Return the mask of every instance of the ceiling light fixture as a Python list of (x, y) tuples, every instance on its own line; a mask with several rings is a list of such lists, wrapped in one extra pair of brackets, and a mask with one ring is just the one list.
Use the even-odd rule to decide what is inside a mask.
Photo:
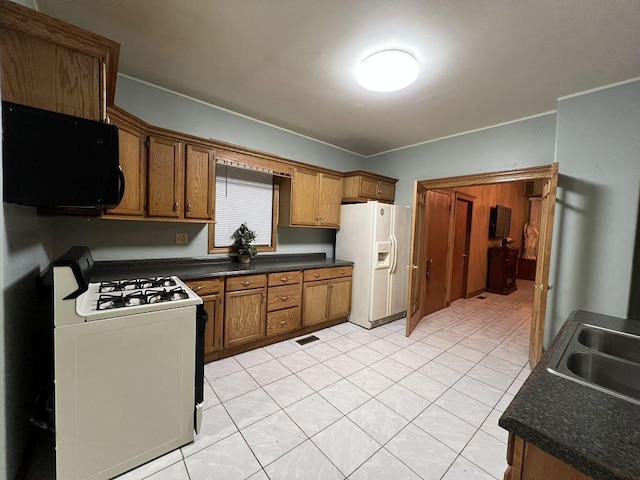
[(389, 92), (399, 90), (408, 86), (414, 82), (418, 74), (418, 64), (415, 58), (405, 50), (384, 50), (373, 54), (362, 61), (356, 70), (356, 77), (361, 86), (369, 90), (379, 92)]

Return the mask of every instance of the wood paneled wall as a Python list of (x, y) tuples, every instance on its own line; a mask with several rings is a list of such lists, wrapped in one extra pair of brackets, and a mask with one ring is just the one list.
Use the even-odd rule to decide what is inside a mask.
[(457, 188), (457, 191), (474, 196), (469, 263), (467, 290), (470, 296), (486, 290), (488, 263), (488, 249), (494, 246), (500, 246), (500, 239), (489, 239), (489, 225), (490, 207), (497, 205), (497, 204), (511, 208), (511, 219), (510, 236), (515, 242), (511, 247), (521, 249), (523, 245), (523, 226), (527, 222), (529, 203), (526, 194), (526, 182), (509, 183), (481, 186)]

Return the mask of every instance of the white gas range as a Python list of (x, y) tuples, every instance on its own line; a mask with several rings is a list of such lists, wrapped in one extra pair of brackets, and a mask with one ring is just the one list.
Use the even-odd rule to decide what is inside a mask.
[(87, 247), (74, 247), (52, 264), (54, 335), (56, 478), (66, 480), (109, 479), (192, 441), (194, 437), (194, 404), (198, 414), (197, 396), (202, 403), (203, 355), (197, 354), (197, 330), (204, 330), (204, 321), (196, 322), (196, 306), (203, 301), (177, 277), (164, 277), (89, 283), (94, 264)]

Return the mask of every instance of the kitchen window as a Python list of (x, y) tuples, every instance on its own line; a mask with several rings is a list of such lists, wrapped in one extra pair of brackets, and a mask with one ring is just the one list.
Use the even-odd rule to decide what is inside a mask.
[(260, 171), (217, 164), (216, 173), (215, 224), (210, 226), (209, 235), (209, 253), (233, 253), (233, 233), (242, 223), (246, 223), (250, 229), (256, 232), (256, 245), (259, 251), (275, 251), (275, 242), (274, 207), (277, 190), (273, 175)]

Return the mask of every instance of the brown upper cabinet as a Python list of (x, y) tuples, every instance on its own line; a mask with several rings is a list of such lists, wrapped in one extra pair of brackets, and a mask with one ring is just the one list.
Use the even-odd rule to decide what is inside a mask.
[(152, 217), (182, 220), (211, 221), (214, 217), (215, 177), (215, 161), (213, 148), (191, 144), (186, 144), (177, 139), (158, 135), (149, 135), (148, 142), (147, 216)]
[(3, 100), (89, 119), (104, 121), (106, 117), (106, 107), (113, 104), (119, 52), (119, 44), (110, 40), (17, 4), (7, 0), (0, 0), (0, 53), (2, 77), (1, 84)]
[(191, 219), (210, 220), (214, 220), (215, 176), (215, 166), (214, 149), (206, 147), (188, 144), (186, 147), (185, 168), (185, 217)]
[(335, 228), (339, 228), (341, 199), (342, 193), (342, 178), (341, 174), (300, 167), (295, 167), (292, 178), (281, 178), (280, 205), (280, 226), (309, 226)]
[(108, 112), (110, 122), (118, 127), (119, 141), (119, 160), (125, 179), (125, 187), (123, 199), (118, 206), (107, 211), (107, 215), (119, 215), (137, 217), (142, 217), (145, 213), (146, 185), (146, 163), (147, 155), (145, 126), (126, 112), (116, 107), (109, 107)]
[(366, 202), (370, 200), (377, 200), (388, 203), (393, 203), (395, 198), (395, 185), (398, 180), (394, 178), (379, 175), (363, 171), (352, 171), (344, 174), (342, 203), (353, 203)]
[(184, 167), (183, 144), (175, 140), (158, 136), (149, 136), (148, 143), (148, 199), (147, 212), (150, 217), (184, 218), (183, 196), (184, 188)]

